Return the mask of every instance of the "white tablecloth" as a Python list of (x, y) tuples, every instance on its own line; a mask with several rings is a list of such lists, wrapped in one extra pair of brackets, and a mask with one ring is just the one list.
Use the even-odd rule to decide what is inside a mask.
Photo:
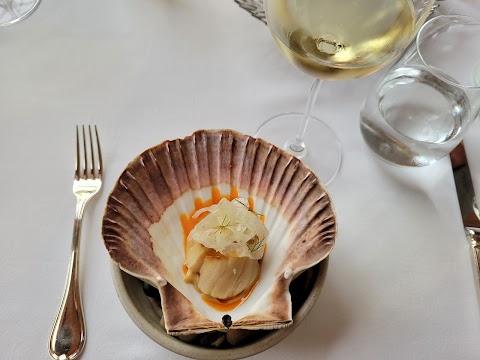
[[(0, 28), (0, 233), (0, 359), (48, 359), (47, 342), (62, 294), (69, 252), (75, 202), (71, 192), (74, 164), (74, 124), (98, 124), (104, 153), (105, 179), (103, 190), (87, 209), (83, 230), (81, 268), (83, 301), (88, 331), (84, 359), (183, 359), (153, 342), (134, 325), (117, 299), (109, 269), (109, 256), (102, 242), (100, 225), (106, 199), (122, 169), (140, 152), (164, 140), (183, 137), (200, 128), (232, 128), (252, 135), (263, 120), (281, 112), (302, 111), (311, 79), (290, 65), (276, 48), (265, 25), (247, 14), (232, 1), (142, 0), (65, 1), (44, 0), (32, 16), (16, 25)], [(337, 132), (343, 145), (343, 163), (339, 175), (329, 188), (338, 216), (339, 231), (323, 292), (306, 320), (284, 341), (253, 358), (258, 359), (478, 359), (480, 355), (480, 317), (468, 244), (464, 237), (449, 158), (427, 168), (394, 168), (374, 159), (360, 136), (358, 113), (365, 95), (383, 72), (368, 77), (350, 81), (326, 82), (321, 89), (314, 112)], [(467, 148), (473, 174), (480, 180), (480, 124), (476, 122), (467, 137)], [(446, 0), (441, 7), (443, 13), (466, 13), (480, 17), (480, 6), (476, 0)]]

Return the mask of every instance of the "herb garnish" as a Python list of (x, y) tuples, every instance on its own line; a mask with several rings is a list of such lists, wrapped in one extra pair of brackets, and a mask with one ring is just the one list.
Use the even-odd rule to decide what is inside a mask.
[(262, 216), (264, 215), (256, 212), (252, 209), (250, 209), (250, 206), (236, 199), (233, 200), (244, 206), (251, 212), (255, 215), (259, 217)]
[(265, 241), (265, 237), (263, 237), (262, 240), (255, 240), (251, 247), (250, 245), (249, 247), (248, 243), (246, 243), (247, 248), (249, 249), (251, 253), (252, 253), (260, 249), (260, 248), (265, 246), (264, 241)]
[(221, 224), (219, 225), (217, 229), (214, 233), (215, 234), (219, 231), (224, 229), (230, 226), (231, 226), (231, 221), (228, 221), (228, 223), (226, 223), (227, 218), (226, 220), (227, 215), (225, 215), (223, 219)]

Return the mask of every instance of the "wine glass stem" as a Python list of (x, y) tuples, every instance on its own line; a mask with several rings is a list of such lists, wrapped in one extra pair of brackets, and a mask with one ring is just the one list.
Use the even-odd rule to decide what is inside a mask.
[(292, 151), (300, 153), (305, 151), (305, 147), (304, 138), (309, 121), (311, 116), (312, 110), (316, 100), (322, 81), (316, 78), (313, 81), (306, 105), (305, 111), (299, 126), (297, 132), (295, 139), (290, 142), (289, 146)]

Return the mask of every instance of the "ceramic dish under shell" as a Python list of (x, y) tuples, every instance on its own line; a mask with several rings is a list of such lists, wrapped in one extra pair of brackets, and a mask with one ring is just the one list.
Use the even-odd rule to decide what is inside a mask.
[[(337, 229), (334, 210), (329, 196), (315, 175), (295, 157), (264, 141), (230, 130), (200, 130), (185, 138), (165, 142), (147, 150), (133, 160), (122, 173), (108, 199), (102, 227), (104, 241), (112, 259), (126, 272), (159, 288), (166, 329), (169, 334), (181, 335), (226, 329), (278, 329), (292, 324), (292, 310), (289, 285), (298, 274), (323, 260), (330, 252), (334, 244)], [(250, 200), (256, 212), (263, 214), (269, 232), (259, 280), (247, 298), (236, 308), (226, 311), (213, 308), (193, 286), (183, 281), (185, 256), (185, 230), (183, 220), (204, 204), (218, 202), (221, 197), (233, 198), (238, 196)]]
[(274, 330), (241, 330), (215, 331), (206, 333), (181, 336), (172, 336), (167, 334), (162, 320), (163, 316), (159, 297), (159, 293), (143, 282), (119, 269), (118, 265), (112, 261), (111, 267), (113, 282), (119, 298), (125, 310), (135, 324), (149, 337), (163, 347), (180, 355), (200, 360), (232, 360), (245, 358), (267, 350), (284, 339), (295, 330), (309, 314), (321, 293), (328, 270), (328, 257), (318, 264), (306, 270), (292, 281), (289, 290), (292, 296), (293, 323), (290, 327)]

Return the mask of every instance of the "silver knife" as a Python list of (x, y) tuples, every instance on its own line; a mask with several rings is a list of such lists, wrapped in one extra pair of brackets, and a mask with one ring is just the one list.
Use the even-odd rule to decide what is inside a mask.
[(457, 194), (461, 212), (464, 227), (467, 239), (471, 245), (473, 257), (473, 263), (475, 268), (477, 281), (477, 294), (480, 294), (480, 213), (477, 206), (473, 183), (464, 147), (462, 142), (452, 151), (450, 155)]

